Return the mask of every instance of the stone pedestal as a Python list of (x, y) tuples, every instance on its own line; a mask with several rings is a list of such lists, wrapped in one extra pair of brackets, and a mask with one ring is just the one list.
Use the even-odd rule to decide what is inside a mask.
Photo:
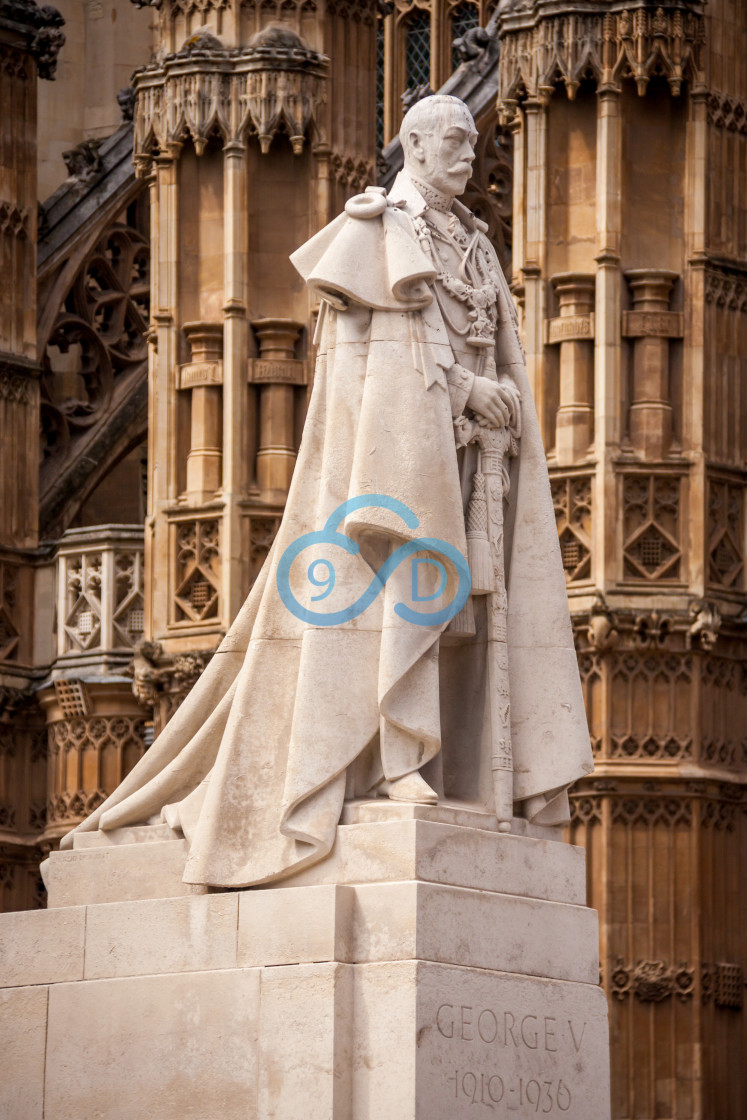
[[(457, 1120), (479, 1116), (547, 1116), (602, 1120), (610, 1114), (606, 999), (598, 985), (597, 918), (584, 904), (583, 851), (540, 836), (498, 834), (489, 816), (452, 809), (375, 804), (348, 806), (331, 859), (275, 887), (195, 895), (179, 879), (186, 841), (163, 827), (84, 836), (75, 851), (54, 854), (47, 869), (51, 909), (0, 916), (3, 1048), (16, 1055), (0, 1088), (0, 1114), (19, 1120), (79, 1120), (80, 1116), (208, 1120), (256, 1117), (265, 1120)], [(163, 897), (132, 899), (135, 879)]]

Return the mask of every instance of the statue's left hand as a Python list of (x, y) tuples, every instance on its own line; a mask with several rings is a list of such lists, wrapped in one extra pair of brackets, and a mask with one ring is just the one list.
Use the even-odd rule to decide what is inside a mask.
[(469, 408), (475, 413), (480, 424), (491, 428), (516, 427), (520, 402), (518, 390), (508, 383), (492, 381), (485, 377), (475, 377), (473, 387), (467, 402)]

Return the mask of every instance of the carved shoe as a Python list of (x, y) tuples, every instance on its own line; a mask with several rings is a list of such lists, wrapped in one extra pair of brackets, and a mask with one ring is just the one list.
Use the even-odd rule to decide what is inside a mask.
[(429, 786), (418, 772), (414, 771), (396, 780), (382, 782), (379, 788), (381, 792), (387, 794), (390, 799), (405, 802), (425, 804), (437, 804), (439, 795)]

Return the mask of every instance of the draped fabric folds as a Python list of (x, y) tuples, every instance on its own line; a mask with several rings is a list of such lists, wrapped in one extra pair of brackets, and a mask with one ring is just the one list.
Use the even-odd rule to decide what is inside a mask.
[[(452, 647), (440, 640), (446, 625), (416, 626), (400, 618), (393, 607), (407, 595), (405, 564), (361, 615), (331, 628), (301, 621), (284, 603), (277, 586), (277, 565), (285, 550), (304, 534), (319, 530), (346, 499), (385, 494), (413, 510), (419, 525), (409, 527), (395, 510), (372, 505), (352, 511), (338, 527), (361, 546), (357, 555), (314, 545), (293, 567), (291, 586), (299, 601), (311, 603), (306, 568), (315, 557), (335, 561), (335, 583), (324, 607), (342, 609), (362, 595), (381, 559), (405, 541), (423, 537), (444, 539), (466, 558), (463, 500), (445, 372), (454, 360), (430, 286), (434, 269), (416, 241), (408, 214), (390, 205), (374, 217), (341, 216), (293, 256), (297, 269), (324, 298), (315, 380), (294, 477), (278, 536), (250, 595), (200, 680), (160, 736), (120, 786), (77, 830), (112, 829), (164, 817), (190, 841), (185, 882), (238, 888), (279, 878), (324, 857), (331, 849), (351, 773), (365, 764), (391, 779), (430, 764), (436, 786), (450, 798), (490, 808), (490, 778), (481, 760), (484, 679), (480, 638)], [(567, 816), (566, 786), (592, 767), (545, 460), (508, 291), (504, 288), (496, 351), (498, 369), (513, 375), (522, 395), (522, 450), (514, 465), (506, 534), (509, 663), (516, 798), (537, 822), (555, 823)], [(445, 600), (455, 592), (451, 572)]]

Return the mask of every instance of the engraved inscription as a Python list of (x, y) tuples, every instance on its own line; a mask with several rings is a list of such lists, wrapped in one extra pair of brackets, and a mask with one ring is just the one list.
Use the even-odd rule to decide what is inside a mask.
[(479, 1073), (455, 1069), (446, 1079), (448, 1083), (454, 1083), (455, 1099), (465, 1101), (471, 1105), (483, 1105), (495, 1112), (496, 1106), (503, 1105), (505, 1112), (521, 1112), (525, 1115), (529, 1112), (548, 1114), (560, 1114), (569, 1112), (572, 1102), (572, 1092), (562, 1078), (555, 1080), (515, 1078), (506, 1079), (498, 1073)]
[(197, 362), (183, 365), (179, 367), (179, 380), (178, 389), (190, 389), (203, 386), (221, 385), (223, 378), (222, 362)]
[(533, 1014), (518, 1014), (510, 1010), (499, 1011), (489, 1008), (477, 1009), (470, 1005), (455, 1005), (444, 1003), (439, 1006), (436, 1015), (436, 1026), (439, 1033), (445, 1039), (470, 1042), (479, 1040), (483, 1043), (545, 1051), (551, 1054), (566, 1049), (569, 1054), (578, 1054), (583, 1044), (587, 1022), (575, 1023), (570, 1019), (560, 1020), (552, 1016), (540, 1016)]
[(627, 337), (682, 337), (684, 330), (683, 313), (671, 311), (656, 312), (637, 311), (622, 311), (622, 336)]
[[(557, 1061), (566, 1061), (569, 1069), (578, 1069), (577, 1056), (584, 1046), (587, 1022), (571, 1018), (464, 1004), (440, 1003), (435, 1014), (435, 1025), (439, 1035), (454, 1045), (473, 1044), (473, 1059), (462, 1050), (456, 1064), (445, 1063), (446, 1080), (460, 1106), (481, 1106), (505, 1116), (515, 1111), (522, 1116), (537, 1114), (559, 1116), (570, 1111), (573, 1100), (573, 1076), (560, 1076), (566, 1072), (557, 1068)], [(535, 1052), (530, 1069), (520, 1073), (515, 1067), (517, 1052)], [(485, 1045), (491, 1049), (486, 1055)]]
[(295, 359), (254, 359), (249, 362), (249, 378), (251, 382), (268, 383), (305, 384), (305, 364), (303, 360)]
[(583, 316), (565, 316), (557, 317), (547, 321), (547, 344), (551, 345), (574, 340), (591, 340), (594, 336), (594, 313)]

